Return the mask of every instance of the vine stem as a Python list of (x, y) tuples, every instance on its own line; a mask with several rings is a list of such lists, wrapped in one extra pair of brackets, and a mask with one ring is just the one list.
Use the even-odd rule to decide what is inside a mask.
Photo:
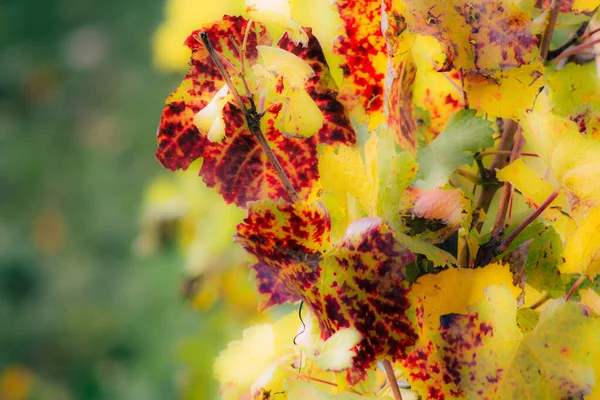
[(565, 301), (569, 301), (569, 300), (572, 296), (576, 290), (584, 281), (586, 277), (586, 275), (581, 275), (574, 283), (565, 297)]
[(540, 47), (540, 54), (543, 59), (546, 60), (548, 56), (548, 52), (560, 9), (561, 0), (552, 0), (550, 12), (548, 19), (548, 23), (544, 31)]
[(389, 360), (385, 360), (384, 359), (382, 363), (387, 377), (388, 382), (390, 385), (395, 400), (402, 400), (402, 395), (399, 388), (392, 364)]
[[(477, 156), (482, 157), (484, 157), (490, 155), (498, 155), (496, 154), (503, 155), (509, 155), (513, 152), (512, 151), (506, 150), (500, 150), (496, 151), (486, 151), (478, 153)], [(520, 154), (522, 155), (520, 156), (538, 157), (540, 156), (536, 153), (532, 153), (524, 152)]]
[(498, 252), (502, 253), (507, 250), (510, 245), (518, 235), (544, 211), (556, 198), (560, 192), (556, 189), (532, 214), (528, 217), (508, 236), (504, 239), (498, 248)]
[(233, 84), (229, 75), (225, 69), (206, 32), (201, 31), (199, 37), (220, 73), (237, 103), (239, 108), (244, 114), (250, 131), (254, 135), (275, 171), (284, 188), (293, 202), (299, 202), (300, 198), (276, 156), (272, 150), (260, 127), (260, 116), (256, 110), (253, 100), (249, 99), (251, 106), (247, 108), (239, 93)]

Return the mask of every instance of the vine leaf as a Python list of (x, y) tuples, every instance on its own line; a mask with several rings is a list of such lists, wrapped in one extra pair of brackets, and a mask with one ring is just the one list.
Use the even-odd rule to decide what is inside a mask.
[[(243, 42), (247, 21), (241, 17), (225, 16), (223, 20), (192, 33), (185, 43), (192, 49), (191, 68), (180, 87), (167, 101), (159, 127), (157, 159), (167, 168), (174, 170), (181, 168), (185, 170), (194, 159), (204, 158), (200, 173), (207, 185), (216, 188), (226, 201), (244, 207), (247, 202), (265, 198), (276, 199), (282, 197), (289, 200), (289, 196), (258, 142), (250, 131), (242, 111), (231, 101), (222, 107), (222, 120), (226, 134), (220, 143), (209, 141), (206, 135), (202, 134), (193, 122), (195, 115), (210, 102), (218, 90), (224, 86), (224, 82), (205, 49), (196, 39), (200, 31), (205, 31), (214, 42), (215, 50), (227, 59), (226, 68), (239, 92), (245, 93), (239, 74), (241, 70), (238, 45)], [(262, 119), (261, 126), (269, 144), (302, 199), (308, 196), (318, 178), (317, 155), (317, 145), (322, 144), (336, 145), (341, 143), (351, 145), (355, 144), (355, 134), (344, 108), (337, 100), (337, 88), (330, 74), (322, 49), (310, 29), (305, 29), (309, 38), (307, 47), (296, 46), (286, 33), (276, 46), (291, 53), (305, 61), (314, 70), (314, 75), (306, 80), (305, 90), (322, 113), (324, 121), (316, 134), (309, 138), (288, 138), (277, 127), (282, 106), (270, 107)], [(248, 36), (245, 56), (247, 65), (255, 65), (258, 59), (257, 46), (271, 46), (271, 40), (263, 26), (255, 22)], [(246, 78), (251, 86), (257, 80), (247, 71)], [(301, 108), (292, 111), (299, 114), (307, 110)], [(305, 100), (294, 104), (308, 104)]]
[[(573, 302), (566, 303), (562, 300), (551, 300), (541, 312), (537, 324), (533, 329), (524, 333), (518, 328), (516, 302), (511, 293), (506, 287), (492, 286), (485, 291), (485, 300), (470, 308), (468, 314), (449, 314), (441, 317), (438, 332), (427, 340), (418, 348), (420, 357), (409, 358), (407, 362), (414, 369), (411, 378), (429, 387), (430, 398), (440, 399), (451, 398), (507, 399), (516, 398), (556, 399), (577, 398), (590, 393), (594, 382), (593, 364), (600, 342), (597, 332), (600, 327), (600, 320), (585, 307)], [(429, 376), (419, 376), (416, 365), (421, 366)], [(428, 385), (444, 382), (432, 396), (436, 389)], [(427, 382), (422, 378), (434, 378)]]
[(577, 125), (571, 120), (557, 116), (549, 111), (547, 97), (540, 95), (536, 103), (536, 109), (525, 114), (522, 119), (523, 134), (531, 148), (544, 160), (546, 164), (554, 173), (559, 181), (575, 195), (580, 201), (598, 205), (600, 201), (600, 143), (579, 133)]
[(546, 291), (553, 297), (558, 297), (565, 294), (565, 285), (560, 276), (558, 269), (558, 265), (562, 263), (563, 249), (563, 245), (559, 237), (554, 228), (550, 226), (533, 239), (528, 247), (527, 258), (524, 267), (524, 272), (527, 284), (533, 287), (539, 291)]
[(478, 74), (466, 74), (464, 79), (465, 90), (468, 94), (469, 106), (478, 110), (479, 114), (518, 120), (523, 109), (531, 109), (544, 83), (541, 77), (543, 69), (541, 62), (537, 61), (507, 70), (499, 70), (490, 75)]
[(594, 103), (596, 107), (600, 102), (600, 96), (598, 96), (598, 84), (590, 84), (596, 81), (596, 70), (594, 64), (584, 65), (579, 65), (570, 63), (560, 70), (555, 70), (547, 74), (548, 85), (550, 89), (550, 104), (553, 104), (553, 112), (562, 116), (567, 116), (571, 114), (575, 108), (587, 103)]
[(489, 71), (517, 67), (539, 59), (537, 40), (532, 30), (532, 23), (530, 14), (520, 8), (518, 3), (510, 0), (497, 0), (486, 2), (467, 0), (457, 0), (445, 2), (439, 2), (435, 0), (404, 0), (405, 10), (403, 14), (411, 30), (418, 34), (433, 36), (445, 46), (446, 60), (441, 69), (445, 71), (462, 68), (466, 72)]
[[(397, 240), (388, 225), (379, 218), (364, 218), (351, 223), (343, 237), (329, 247), (329, 218), (319, 205), (273, 203), (261, 202), (250, 208), (248, 218), (238, 226), (237, 241), (259, 260), (253, 267), (257, 273), (260, 291), (268, 296), (267, 305), (303, 300), (319, 321), (323, 340), (343, 328), (355, 328), (363, 338), (356, 347), (357, 354), (352, 360), (352, 366), (346, 373), (347, 382), (354, 384), (366, 377), (366, 370), (372, 367), (375, 361), (381, 358), (397, 359), (403, 357), (416, 340), (416, 334), (407, 313), (410, 307), (405, 271), (406, 265), (414, 261), (415, 255)], [(326, 247), (323, 254), (318, 251)]]
[(382, 116), (384, 104), (384, 81), (387, 65), (387, 54), (386, 43), (382, 31), (382, 6), (381, 2), (366, 0), (336, 0), (335, 4), (342, 20), (342, 34), (334, 42), (333, 52), (343, 57), (343, 61), (340, 66), (343, 72), (344, 82), (342, 95), (354, 115), (365, 113), (373, 118), (375, 125), (382, 120)]
[(424, 131), (424, 135), (427, 141), (431, 141), (441, 133), (451, 116), (464, 107), (464, 96), (462, 90), (462, 84), (459, 72), (455, 70), (445, 73), (437, 71), (437, 65), (443, 63), (444, 58), (439, 41), (430, 36), (417, 36), (412, 47), (412, 53), (417, 69), (413, 91), (413, 100), (415, 107), (415, 119), (419, 121), (419, 127)]
[[(420, 301), (422, 305), (424, 329), (431, 331), (437, 330), (439, 323), (439, 318), (443, 315), (453, 313), (466, 313), (468, 307), (484, 299), (484, 291), (491, 282), (504, 285), (510, 288), (513, 297), (517, 298), (521, 292), (521, 288), (513, 284), (513, 279), (508, 266), (499, 262), (489, 264), (483, 268), (473, 269), (465, 269), (449, 268), (437, 274), (428, 274), (421, 276), (412, 284), (410, 295), (414, 302)], [(527, 292), (527, 301), (537, 300), (536, 294)]]
[(595, 278), (600, 272), (600, 236), (597, 234), (600, 229), (600, 208), (595, 208), (587, 214), (586, 218), (580, 221), (576, 231), (569, 237), (565, 246), (563, 257), (564, 262), (560, 267), (561, 273), (568, 273), (587, 274), (590, 279)]
[(475, 110), (462, 110), (457, 114), (453, 115), (443, 132), (432, 142), (418, 152), (417, 158), (420, 169), (417, 178), (421, 180), (419, 187), (426, 189), (431, 189), (445, 184), (450, 176), (459, 166), (472, 163), (473, 159), (471, 154), (480, 149), (492, 146), (493, 142), (492, 135), (493, 131), (489, 122), (482, 118), (475, 116)]

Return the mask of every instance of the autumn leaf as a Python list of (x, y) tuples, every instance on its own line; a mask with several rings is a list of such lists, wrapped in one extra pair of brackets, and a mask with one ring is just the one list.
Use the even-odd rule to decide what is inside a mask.
[[(344, 74), (343, 97), (352, 110), (359, 108), (379, 122), (384, 106), (384, 81), (387, 64), (387, 56), (386, 43), (381, 29), (382, 19), (382, 6), (380, 2), (365, 0), (336, 0), (335, 4), (342, 20), (342, 33), (334, 43), (333, 51), (344, 59), (340, 66)], [(352, 114), (361, 113), (354, 110)]]
[(444, 72), (438, 71), (438, 65), (443, 64), (444, 58), (440, 43), (435, 38), (427, 36), (416, 36), (411, 51), (417, 69), (413, 91), (413, 101), (415, 108), (415, 118), (418, 122), (419, 128), (423, 130), (425, 142), (429, 142), (441, 133), (451, 116), (464, 108), (464, 93), (459, 71), (455, 70)]
[(433, 36), (445, 46), (446, 60), (441, 69), (445, 71), (462, 68), (467, 72), (489, 71), (517, 67), (539, 59), (537, 40), (532, 31), (532, 22), (529, 13), (521, 9), (518, 2), (507, 0), (497, 0), (485, 2), (479, 2), (468, 0), (456, 0), (445, 2), (440, 2), (433, 0), (404, 0), (404, 16), (411, 31), (423, 35)]
[(419, 187), (425, 189), (431, 189), (445, 184), (451, 174), (460, 166), (466, 164), (471, 164), (473, 160), (472, 155), (468, 154), (493, 145), (492, 135), (493, 131), (490, 127), (490, 123), (482, 118), (475, 116), (475, 110), (463, 110), (451, 118), (443, 132), (432, 142), (418, 152), (417, 159), (420, 168), (417, 178)]
[(600, 229), (600, 208), (596, 208), (589, 212), (584, 220), (580, 221), (576, 230), (567, 240), (563, 254), (564, 262), (560, 267), (561, 272), (568, 273), (586, 274), (591, 279), (597, 276), (600, 271), (600, 236), (597, 234)]
[[(422, 354), (415, 361), (426, 360), (418, 365), (431, 376), (420, 376), (416, 372), (410, 376), (429, 389), (430, 398), (469, 398), (494, 399), (533, 398), (537, 399), (576, 398), (589, 393), (594, 382), (593, 362), (600, 340), (597, 335), (600, 323), (597, 317), (590, 315), (587, 309), (575, 303), (562, 300), (551, 300), (541, 312), (537, 324), (531, 331), (523, 333), (517, 325), (516, 302), (507, 287), (492, 286), (486, 290), (486, 299), (469, 309), (468, 314), (449, 314), (440, 318), (439, 332), (420, 349)], [(439, 388), (431, 387), (432, 383), (443, 383)]]
[(362, 337), (351, 367), (347, 373), (348, 382), (352, 384), (365, 378), (367, 369), (371, 368), (375, 361), (383, 357), (394, 359), (404, 356), (416, 338), (408, 312), (410, 305), (404, 271), (406, 265), (414, 260), (414, 255), (397, 240), (387, 224), (378, 218), (363, 218), (352, 223), (342, 238), (321, 253), (323, 246), (327, 247), (329, 236), (328, 216), (317, 206), (302, 204), (291, 205), (282, 203), (274, 204), (263, 202), (250, 209), (248, 218), (238, 226), (238, 242), (257, 258), (258, 262), (253, 267), (257, 272), (260, 292), (269, 296), (266, 306), (285, 302), (303, 300), (319, 321), (323, 340), (344, 328), (355, 328)]
[[(208, 186), (216, 188), (226, 201), (244, 207), (248, 201), (266, 198), (290, 198), (273, 167), (268, 160), (257, 140), (251, 132), (239, 106), (230, 101), (222, 106), (222, 125), (224, 129), (224, 137), (219, 137), (219, 141), (210, 141), (194, 123), (194, 116), (210, 102), (218, 90), (224, 86), (224, 82), (205, 49), (195, 38), (203, 29), (214, 42), (215, 50), (228, 59), (227, 70), (239, 91), (245, 94), (239, 75), (240, 69), (238, 44), (243, 42), (247, 23), (242, 17), (225, 17), (221, 22), (205, 27), (191, 34), (186, 43), (192, 50), (192, 67), (179, 89), (168, 99), (159, 128), (157, 157), (164, 166), (173, 170), (180, 168), (186, 169), (195, 158), (204, 158), (200, 173)], [(293, 110), (280, 106), (270, 107), (262, 118), (261, 125), (268, 142), (300, 197), (306, 198), (318, 178), (317, 157), (317, 145), (322, 144), (354, 144), (355, 136), (344, 108), (337, 100), (337, 88), (330, 74), (320, 46), (310, 29), (306, 29), (309, 39), (307, 47), (296, 46), (286, 34), (277, 45), (279, 49), (287, 51), (303, 60), (314, 72), (314, 76), (306, 77), (304, 89), (310, 98), (308, 102), (317, 106), (323, 116), (319, 131), (310, 138), (288, 138), (280, 129), (298, 124), (299, 119), (289, 120), (289, 113), (301, 116), (306, 101), (292, 102)], [(254, 65), (258, 62), (258, 46), (270, 46), (271, 40), (260, 24), (255, 23), (249, 33), (245, 55), (247, 64)], [(288, 113), (286, 121), (281, 126), (279, 112)]]
[(548, 86), (550, 88), (549, 101), (552, 106), (552, 111), (557, 114), (563, 116), (569, 116), (577, 107), (587, 103), (592, 103), (596, 106), (600, 104), (600, 96), (598, 96), (598, 86), (596, 78), (596, 69), (593, 64), (583, 65), (567, 64), (564, 68), (550, 72), (547, 76)]
[(477, 109), (481, 115), (508, 118), (518, 120), (523, 110), (532, 109), (538, 94), (544, 84), (542, 77), (543, 67), (540, 61), (505, 70), (500, 70), (490, 74), (465, 74), (464, 81), (470, 107)]
[(598, 178), (600, 174), (600, 143), (589, 137), (582, 136), (579, 132), (576, 124), (568, 119), (560, 117), (550, 112), (545, 97), (541, 95), (537, 102), (536, 110), (526, 113), (522, 119), (523, 134), (531, 148), (545, 161), (547, 166), (552, 170), (560, 182), (582, 201), (596, 203), (600, 200), (600, 187)]

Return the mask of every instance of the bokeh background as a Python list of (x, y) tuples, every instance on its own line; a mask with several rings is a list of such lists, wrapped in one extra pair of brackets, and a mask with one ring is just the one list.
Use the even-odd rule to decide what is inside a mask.
[[(217, 399), (217, 388), (212, 375), (213, 358), (250, 323), (270, 318), (270, 314), (257, 314), (258, 299), (248, 272), (248, 259), (230, 240), (244, 213), (226, 205), (197, 178), (198, 164), (185, 173), (165, 172), (154, 159), (156, 127), (165, 98), (176, 88), (186, 70), (188, 54), (181, 44), (190, 31), (227, 13), (243, 14), (244, 1), (166, 0), (124, 1), (62, 0), (21, 0), (0, 3), (0, 400), (139, 399)], [(312, 25), (329, 53), (337, 22), (333, 13), (322, 0), (293, 1), (294, 16), (301, 24)]]

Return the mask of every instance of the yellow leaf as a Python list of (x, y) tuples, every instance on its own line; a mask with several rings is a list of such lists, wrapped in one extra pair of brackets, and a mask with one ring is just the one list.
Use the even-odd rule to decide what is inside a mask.
[(371, 195), (373, 187), (367, 176), (366, 170), (359, 151), (357, 149), (348, 147), (342, 145), (337, 150), (332, 147), (325, 147), (322, 155), (319, 159), (319, 168), (320, 180), (323, 187), (324, 191), (342, 194), (346, 193), (357, 199), (364, 213), (369, 213), (371, 209)]
[(469, 106), (477, 109), (480, 114), (496, 117), (510, 118), (517, 120), (523, 111), (533, 107), (535, 99), (544, 83), (542, 78), (543, 66), (539, 60), (516, 68), (498, 71), (490, 76), (479, 74), (466, 74), (464, 78), (465, 88), (468, 96)]
[(591, 308), (596, 314), (600, 316), (600, 297), (592, 288), (586, 288), (588, 289), (583, 289), (579, 291), (581, 298), (581, 303)]
[(587, 103), (600, 101), (598, 94), (598, 86), (596, 72), (596, 67), (594, 63), (589, 63), (586, 65), (578, 65), (573, 63), (569, 63), (562, 69), (553, 71), (547, 75), (548, 85), (550, 89), (550, 103), (554, 112), (560, 115), (567, 116), (571, 114), (577, 106)]
[(593, 11), (600, 5), (600, 1), (596, 0), (575, 0), (572, 5), (573, 10), (582, 11)]
[(586, 274), (592, 280), (600, 271), (600, 235), (597, 234), (600, 232), (600, 208), (595, 208), (587, 214), (586, 218), (580, 221), (577, 229), (574, 234), (569, 237), (564, 250), (563, 257), (565, 261), (559, 268), (562, 273), (567, 273)]
[(323, 370), (340, 371), (349, 368), (352, 364), (352, 358), (356, 356), (356, 351), (352, 349), (362, 340), (362, 336), (355, 328), (345, 328), (339, 330), (326, 340), (315, 359), (315, 363), (317, 367)]
[(291, 18), (291, 9), (289, 0), (246, 0), (246, 10), (249, 17), (254, 20), (269, 25), (275, 25), (286, 30), (289, 34), (291, 39), (296, 45), (300, 44), (305, 47), (308, 43), (308, 36), (301, 26)]
[[(419, 277), (412, 287), (411, 292), (415, 299), (421, 299), (423, 303), (425, 322), (425, 326), (434, 330), (439, 326), (439, 319), (442, 315), (454, 313), (467, 313), (467, 307), (485, 299), (484, 290), (492, 283), (501, 284), (509, 288), (514, 299), (520, 295), (521, 289), (513, 284), (513, 278), (508, 266), (500, 263), (492, 263), (483, 268), (475, 269), (465, 269), (449, 268), (437, 274), (429, 274)], [(539, 293), (532, 288), (526, 288), (526, 303), (532, 303), (539, 298)]]
[(264, 67), (275, 74), (284, 77), (290, 83), (293, 88), (303, 88), (307, 80), (315, 74), (311, 66), (305, 61), (294, 54), (280, 48), (268, 46), (259, 46), (256, 47), (261, 57)]
[(228, 86), (224, 85), (215, 95), (211, 101), (194, 116), (194, 125), (197, 127), (201, 134), (205, 134), (210, 141), (220, 143), (223, 139), (225, 135), (225, 128), (222, 115), (222, 110), (225, 105), (230, 99), (228, 91)]
[(536, 103), (536, 110), (524, 114), (521, 123), (523, 132), (528, 144), (546, 163), (552, 170), (560, 182), (569, 189), (582, 201), (600, 201), (600, 142), (580, 134), (576, 124), (568, 119), (560, 117), (549, 112), (546, 96), (540, 95)]

